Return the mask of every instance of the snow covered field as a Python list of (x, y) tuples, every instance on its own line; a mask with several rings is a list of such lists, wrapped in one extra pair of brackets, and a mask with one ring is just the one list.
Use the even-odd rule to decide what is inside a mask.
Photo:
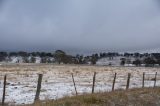
[(146, 87), (153, 86), (155, 81), (151, 80), (155, 77), (155, 72), (158, 72), (157, 79), (158, 80), (156, 85), (160, 87), (160, 77), (159, 73), (160, 68), (152, 68), (138, 67), (140, 68), (134, 67), (116, 67), (94, 66), (89, 66), (67, 65), (36, 65), (31, 64), (29, 65), (1, 65), (0, 68), (0, 100), (2, 100), (3, 82), (4, 75), (7, 74), (7, 79), (6, 98), (6, 102), (8, 102), (11, 104), (28, 104), (33, 103), (36, 91), (37, 82), (38, 78), (38, 74), (41, 73), (43, 74), (43, 78), (41, 91), (40, 98), (41, 100), (52, 99), (57, 99), (66, 96), (70, 96), (75, 95), (75, 92), (72, 80), (71, 73), (75, 74), (74, 75), (75, 80), (78, 93), (78, 94), (89, 93), (91, 92), (92, 85), (92, 81), (94, 72), (97, 72), (96, 79), (95, 88), (95, 92), (111, 91), (112, 87), (113, 77), (115, 72), (117, 73), (117, 77), (115, 87), (115, 89), (124, 89), (126, 85), (127, 78), (127, 74), (131, 72), (130, 88), (138, 87), (142, 87), (142, 76), (143, 72), (150, 73), (154, 75), (146, 75), (145, 78), (150, 80), (149, 81), (145, 81), (145, 85)]

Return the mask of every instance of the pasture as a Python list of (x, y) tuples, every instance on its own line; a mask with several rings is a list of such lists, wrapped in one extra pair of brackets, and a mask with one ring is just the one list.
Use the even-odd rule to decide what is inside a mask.
[(92, 87), (93, 79), (94, 72), (96, 72), (95, 85), (94, 91), (98, 93), (99, 92), (107, 92), (112, 90), (112, 86), (115, 73), (117, 73), (116, 79), (115, 82), (115, 89), (126, 89), (128, 74), (129, 73), (131, 74), (129, 88), (140, 88), (142, 87), (143, 79), (143, 72), (145, 72), (145, 76), (144, 85), (146, 87), (153, 87), (155, 83), (155, 75), (156, 71), (158, 73), (156, 77), (157, 81), (155, 86), (160, 86), (160, 77), (159, 72), (160, 68), (134, 67), (111, 67), (103, 66), (71, 65), (66, 65), (32, 64), (19, 64), (17, 65), (1, 65), (0, 68), (0, 101), (2, 101), (3, 91), (3, 87), (4, 75), (7, 75), (5, 102), (6, 102), (10, 104), (30, 104), (34, 102), (36, 91), (37, 90), (38, 74), (43, 74), (42, 82), (41, 85), (40, 100), (58, 99), (67, 96), (72, 96), (76, 95), (74, 84), (72, 78), (72, 72), (75, 82), (75, 84), (78, 94), (79, 95), (93, 92), (92, 91)]

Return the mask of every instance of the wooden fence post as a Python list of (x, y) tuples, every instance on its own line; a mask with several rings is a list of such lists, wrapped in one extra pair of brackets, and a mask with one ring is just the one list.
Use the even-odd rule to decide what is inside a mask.
[(157, 71), (155, 74), (154, 86), (155, 87), (156, 87), (157, 75)]
[(112, 86), (112, 91), (114, 91), (115, 84), (116, 78), (117, 73), (115, 73)]
[(4, 78), (3, 91), (3, 92), (2, 105), (3, 106), (4, 106), (5, 99), (6, 87), (6, 83), (7, 75), (5, 75)]
[(72, 74), (72, 78), (75, 90), (76, 94), (77, 95), (78, 95), (76, 87), (74, 77), (72, 72), (71, 76)]
[(38, 80), (37, 89), (35, 97), (35, 101), (39, 100), (39, 97), (41, 88), (41, 84), (43, 75), (41, 74), (39, 74)]
[(144, 84), (145, 78), (145, 72), (143, 72), (143, 77), (142, 84), (142, 88), (144, 88)]
[(130, 78), (131, 74), (129, 72), (128, 74), (127, 82), (126, 89), (127, 91), (129, 88), (130, 82)]
[(93, 81), (92, 89), (92, 93), (94, 93), (95, 81), (96, 76), (96, 72), (94, 72)]

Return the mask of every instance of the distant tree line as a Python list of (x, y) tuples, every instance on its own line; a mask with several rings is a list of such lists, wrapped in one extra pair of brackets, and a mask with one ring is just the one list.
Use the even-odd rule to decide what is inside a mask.
[[(100, 53), (96, 53), (89, 56), (85, 56), (78, 54), (74, 56), (72, 55), (70, 55), (61, 50), (56, 50), (56, 51), (52, 53), (48, 52), (30, 52), (30, 53), (22, 51), (16, 52), (0, 52), (0, 62), (6, 61), (10, 61), (11, 59), (11, 57), (21, 57), (24, 63), (34, 63), (36, 62), (36, 58), (38, 57), (42, 60), (39, 62), (43, 63), (47, 63), (68, 64), (96, 64), (97, 61), (102, 58), (109, 58), (109, 60), (113, 60), (115, 57), (122, 56), (120, 65), (130, 64), (134, 64), (136, 66), (140, 66), (143, 64), (145, 64), (145, 66), (151, 66), (160, 65), (160, 53), (142, 53), (144, 54), (138, 53), (125, 53), (121, 54), (116, 52)], [(131, 61), (127, 58), (134, 58), (134, 61)]]
[[(138, 53), (124, 53), (124, 55), (122, 56), (127, 57), (132, 57), (136, 59), (132, 62), (129, 64), (132, 64), (136, 66), (146, 65), (144, 66), (148, 67), (152, 67), (156, 65), (159, 65), (160, 67), (160, 53), (146, 53), (142, 54)], [(121, 60), (121, 65), (124, 65), (126, 62), (127, 64), (127, 62), (126, 58), (125, 58)]]
[(60, 50), (56, 50), (54, 53), (40, 52), (32, 52), (30, 53), (22, 51), (16, 52), (0, 52), (0, 62), (6, 61), (10, 61), (11, 59), (11, 57), (21, 57), (24, 63), (35, 63), (36, 59), (36, 57), (38, 57), (42, 60), (39, 62), (44, 63), (54, 63), (63, 64), (61, 63), (66, 64), (88, 64), (89, 62), (93, 64), (96, 64), (97, 59), (98, 61), (98, 55), (96, 54), (91, 55), (93, 56), (85, 56), (77, 54), (76, 56), (69, 55), (64, 52), (65, 51)]

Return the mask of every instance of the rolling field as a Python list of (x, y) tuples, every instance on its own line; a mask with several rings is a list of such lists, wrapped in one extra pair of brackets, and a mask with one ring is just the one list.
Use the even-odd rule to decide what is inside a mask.
[(69, 65), (57, 65), (37, 64), (32, 64), (24, 65), (26, 64), (22, 64), (20, 65), (1, 65), (0, 68), (0, 100), (2, 100), (3, 84), (4, 75), (7, 74), (6, 98), (5, 102), (9, 103), (10, 104), (30, 104), (34, 102), (38, 78), (38, 74), (43, 74), (42, 84), (40, 96), (40, 100), (57, 99), (67, 96), (71, 96), (75, 95), (75, 92), (71, 75), (73, 72), (78, 94), (82, 94), (91, 93), (92, 89), (92, 84), (93, 76), (94, 72), (97, 72), (96, 77), (95, 88), (95, 92), (102, 92), (111, 91), (113, 82), (114, 74), (117, 73), (117, 77), (115, 85), (115, 89), (125, 89), (127, 80), (127, 77), (128, 73), (131, 73), (130, 86), (130, 88), (138, 88), (142, 87), (142, 76), (144, 71), (146, 74), (145, 79), (146, 79), (145, 83), (145, 87), (151, 87), (155, 84), (153, 80), (155, 76), (155, 72), (158, 72), (156, 86), (160, 86), (160, 81), (159, 68), (155, 68), (135, 67), (117, 67), (95, 66), (91, 66)]

